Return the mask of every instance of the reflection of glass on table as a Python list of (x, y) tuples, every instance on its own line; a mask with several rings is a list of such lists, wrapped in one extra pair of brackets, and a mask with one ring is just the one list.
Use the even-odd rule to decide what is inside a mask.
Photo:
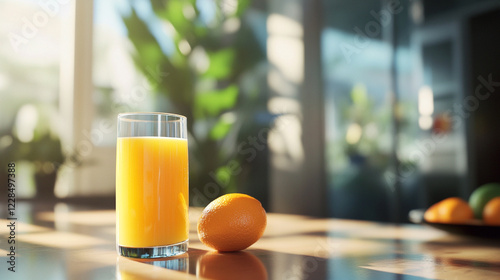
[(153, 260), (149, 259), (147, 260), (143, 259), (135, 261), (121, 257), (118, 257), (117, 261), (116, 270), (117, 279), (124, 280), (152, 278), (163, 278), (171, 276), (166, 272), (159, 269), (154, 268), (153, 273), (141, 265), (146, 264), (161, 268), (183, 272), (188, 273), (189, 271), (189, 256), (187, 253), (166, 259), (155, 259)]

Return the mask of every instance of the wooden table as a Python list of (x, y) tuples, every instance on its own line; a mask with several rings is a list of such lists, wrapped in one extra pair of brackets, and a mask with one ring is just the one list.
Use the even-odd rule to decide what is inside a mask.
[[(264, 236), (254, 245), (243, 252), (220, 254), (209, 249), (199, 242), (196, 232), (196, 221), (201, 209), (190, 209), (191, 227), (189, 252), (176, 258), (141, 261), (118, 257), (115, 251), (115, 210), (93, 209), (61, 203), (53, 205), (38, 205), (26, 203), (17, 203), (15, 237), (15, 272), (8, 271), (10, 246), (7, 242), (11, 234), (8, 225), (11, 221), (1, 220), (0, 279), (197, 279), (348, 279), (500, 279), (500, 240), (473, 239), (455, 236), (433, 229), (418, 225), (395, 225), (362, 221), (330, 219), (320, 219), (302, 216), (275, 214), (268, 214), (268, 226)], [(1, 212), (4, 219), (7, 213)], [(1, 204), (2, 209), (7, 207)]]

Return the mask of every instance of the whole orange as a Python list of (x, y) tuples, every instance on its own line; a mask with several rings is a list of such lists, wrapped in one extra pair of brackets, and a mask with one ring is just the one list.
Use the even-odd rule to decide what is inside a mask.
[(263, 235), (267, 222), (266, 212), (258, 200), (248, 195), (237, 193), (232, 193), (221, 196), (210, 203), (203, 211), (198, 221), (197, 229), (199, 238), (203, 244), (219, 251), (236, 251), (245, 249), (257, 241)]
[(492, 199), (485, 205), (485, 206), (483, 210), (482, 216), (485, 224), (490, 225), (500, 226), (500, 197), (496, 197)]
[(466, 201), (460, 198), (456, 197), (451, 197), (443, 200), (433, 205), (425, 212), (424, 216), (425, 220), (429, 222), (442, 223), (452, 223), (457, 224), (464, 223), (473, 219), (474, 215), (472, 209)]

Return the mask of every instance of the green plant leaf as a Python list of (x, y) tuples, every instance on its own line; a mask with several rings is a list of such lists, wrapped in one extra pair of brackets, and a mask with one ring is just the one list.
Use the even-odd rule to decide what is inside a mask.
[(231, 130), (233, 123), (227, 121), (222, 118), (219, 119), (219, 120), (212, 128), (209, 136), (214, 140), (219, 140), (225, 137)]
[(155, 69), (163, 63), (170, 66), (165, 55), (164, 55), (158, 42), (142, 19), (137, 14), (133, 8), (132, 11), (128, 17), (123, 16), (123, 21), (127, 29), (129, 38), (133, 39), (131, 41), (137, 51), (133, 57), (136, 65), (145, 75), (151, 83), (157, 82), (161, 77), (153, 75), (151, 69)]
[(177, 31), (181, 33), (184, 33), (186, 26), (189, 22), (184, 15), (183, 8), (184, 10), (184, 5), (191, 5), (185, 1), (175, 0), (171, 0), (167, 2), (167, 8), (166, 10), (167, 14), (167, 18)]
[(164, 18), (167, 5), (166, 7), (167, 2), (165, 1), (152, 0), (151, 3), (151, 4), (153, 11), (159, 16)]
[(234, 107), (236, 103), (239, 91), (238, 87), (235, 85), (231, 85), (224, 89), (211, 91), (203, 93), (196, 95), (195, 104), (195, 113), (197, 117), (210, 116), (216, 116), (225, 110), (230, 109)]
[(231, 48), (232, 49), (225, 49), (217, 52), (207, 53), (209, 58), (210, 63), (208, 69), (202, 76), (214, 78), (221, 79), (227, 78), (231, 73), (233, 68), (233, 63), (235, 55), (235, 50)]
[(248, 8), (250, 4), (250, 0), (239, 0), (238, 3), (238, 7), (236, 13), (237, 16), (241, 17), (247, 9)]
[(356, 84), (352, 89), (351, 93), (351, 97), (354, 104), (355, 105), (361, 107), (365, 107), (368, 105), (369, 101), (367, 94), (367, 90), (365, 86), (362, 84)]
[(239, 168), (240, 164), (237, 160), (231, 160), (230, 162), (224, 165), (223, 165), (216, 169), (215, 175), (219, 184), (222, 184), (226, 189), (226, 193), (233, 192), (235, 192), (237, 188), (236, 187), (236, 181), (234, 177), (238, 175), (234, 173), (234, 165)]

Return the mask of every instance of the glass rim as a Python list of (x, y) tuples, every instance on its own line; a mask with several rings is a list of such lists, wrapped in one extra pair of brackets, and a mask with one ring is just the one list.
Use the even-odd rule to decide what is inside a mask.
[[(176, 117), (179, 119), (177, 120), (171, 120), (174, 121), (183, 120), (187, 120), (187, 117), (179, 114), (174, 113), (156, 112), (129, 112), (125, 113), (119, 113), (117, 117), (120, 121), (122, 118), (126, 118), (125, 119), (129, 116), (159, 116)], [(156, 121), (154, 120), (145, 120), (135, 119), (131, 118), (133, 119), (127, 119), (130, 121), (142, 122), (143, 121)]]

